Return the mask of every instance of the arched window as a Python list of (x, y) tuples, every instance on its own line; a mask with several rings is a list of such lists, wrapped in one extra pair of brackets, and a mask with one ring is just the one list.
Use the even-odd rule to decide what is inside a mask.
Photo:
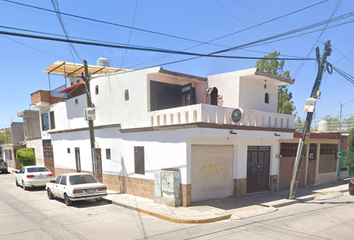
[(99, 93), (99, 88), (97, 84), (95, 87), (95, 94), (98, 95)]
[(269, 104), (269, 95), (270, 94), (266, 93), (265, 94), (264, 102), (267, 104)]
[(126, 101), (130, 100), (129, 99), (129, 91), (127, 88), (124, 93), (125, 102)]

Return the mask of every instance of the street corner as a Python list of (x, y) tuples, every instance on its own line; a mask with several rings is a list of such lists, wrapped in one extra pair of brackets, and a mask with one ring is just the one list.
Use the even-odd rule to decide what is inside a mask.
[(343, 196), (343, 193), (341, 192), (325, 192), (317, 194), (313, 200), (314, 201), (319, 201), (328, 200), (336, 198)]
[(274, 207), (260, 206), (256, 206), (248, 208), (247, 208), (232, 212), (231, 220), (232, 219), (242, 219), (263, 215), (274, 212), (278, 210), (279, 209)]

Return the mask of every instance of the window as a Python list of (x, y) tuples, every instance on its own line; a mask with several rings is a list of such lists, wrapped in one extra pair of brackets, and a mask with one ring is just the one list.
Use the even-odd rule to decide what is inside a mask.
[(140, 146), (136, 146), (135, 148), (134, 146), (134, 153), (135, 169), (135, 173), (138, 174), (145, 174), (144, 157), (144, 147)]
[(59, 184), (62, 176), (58, 176), (55, 181), (56, 184)]
[(60, 181), (61, 186), (62, 185), (66, 185), (67, 183), (67, 177), (66, 176), (62, 176), (61, 180)]
[(49, 130), (49, 120), (48, 113), (45, 113), (41, 115), (42, 126), (42, 130)]
[(50, 125), (51, 129), (55, 129), (55, 124), (54, 111), (51, 111), (50, 114)]
[(98, 95), (99, 93), (99, 88), (97, 84), (95, 87), (95, 94)]
[(127, 88), (124, 93), (125, 101), (128, 101), (129, 99), (129, 91)]
[(106, 149), (106, 157), (107, 161), (109, 159), (111, 159), (111, 149)]
[(265, 93), (265, 97), (264, 102), (267, 104), (269, 104), (269, 94), (267, 93)]

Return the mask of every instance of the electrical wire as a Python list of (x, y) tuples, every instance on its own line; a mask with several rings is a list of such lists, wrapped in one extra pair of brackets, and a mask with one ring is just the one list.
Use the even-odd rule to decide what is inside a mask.
[[(65, 35), (68, 40), (70, 39), (69, 36), (68, 31), (67, 33), (66, 27), (64, 21), (61, 16), (61, 12), (60, 12), (58, 0), (51, 0), (53, 7), (60, 23), (62, 28)], [(74, 63), (75, 61), (72, 51), (74, 52), (77, 57), (80, 61), (80, 62), (84, 62), (83, 61), (79, 55), (73, 44), (70, 42), (68, 43), (69, 47), (73, 60)]]
[(278, 34), (265, 38), (259, 40), (244, 44), (221, 50), (210, 53), (211, 54), (217, 54), (231, 51), (236, 50), (240, 48), (253, 45), (259, 43), (278, 38), (297, 33), (303, 31), (311, 29), (323, 25), (341, 20), (354, 16), (354, 12), (351, 12), (328, 20), (322, 21), (309, 25)]
[[(154, 48), (142, 47), (124, 46), (116, 44), (107, 44), (96, 42), (83, 41), (68, 39), (57, 38), (44, 36), (27, 34), (11, 32), (4, 31), (0, 31), (0, 34), (7, 35), (22, 37), (29, 38), (46, 40), (53, 41), (63, 42), (67, 42), (86, 45), (106, 47), (115, 48), (135, 50), (145, 51), (160, 52), (175, 54), (182, 55), (196, 56), (203, 57), (222, 58), (237, 59), (259, 59), (264, 57), (249, 57), (241, 56), (219, 55), (214, 55), (197, 53), (180, 51)], [(275, 58), (282, 60), (303, 60), (306, 58)], [(316, 60), (313, 58), (308, 58), (305, 60)]]
[[(134, 13), (133, 17), (132, 28), (131, 27), (130, 32), (128, 40), (127, 46), (129, 46), (133, 30), (133, 29), (135, 22), (137, 8), (138, 2), (138, 0), (136, 0), (135, 3)], [(126, 56), (127, 50), (128, 49), (125, 49), (123, 57), (121, 62), (121, 66), (120, 68), (124, 67), (123, 66), (124, 61)]]
[[(309, 57), (313, 50), (315, 46), (316, 46), (324, 32), (327, 28), (329, 23), (329, 21), (325, 26), (324, 28), (313, 45), (306, 56), (307, 57)], [(330, 18), (328, 19), (332, 19), (334, 15), (337, 11), (342, 2), (342, 0), (339, 0), (337, 3), (337, 4), (332, 12)], [(296, 78), (296, 77), (301, 70), (305, 63), (305, 61), (303, 61), (296, 70), (293, 77)]]
[[(115, 23), (110, 22), (82, 16), (77, 15), (63, 12), (59, 14), (75, 18), (77, 18), (89, 21), (94, 22), (100, 23), (123, 28), (132, 29), (134, 30), (143, 32), (162, 36), (182, 40), (198, 43), (204, 44), (208, 44), (216, 46), (221, 46), (223, 45), (216, 44), (212, 44), (205, 42), (192, 39), (173, 35), (155, 31), (139, 28), (129, 26), (121, 24)], [(9, 0), (1, 0), (1, 1), (18, 5), (26, 7), (44, 11), (49, 12), (56, 13), (56, 12), (50, 9), (40, 7)]]
[[(184, 51), (197, 47), (198, 47), (204, 44), (208, 44), (215, 41), (220, 40), (224, 38), (229, 37), (242, 32), (258, 27), (277, 20), (287, 17), (294, 14), (308, 9), (313, 7), (324, 3), (330, 0), (325, 0), (320, 2), (319, 2), (297, 10), (280, 16), (264, 22), (256, 24), (250, 27), (234, 32), (227, 34), (217, 38), (215, 38), (204, 43), (200, 44), (184, 49), (182, 50)], [(163, 56), (163, 57), (156, 58), (152, 60), (130, 66), (129, 68), (134, 67), (153, 61), (160, 59), (167, 56)], [(192, 60), (189, 58), (187, 59), (184, 60), (187, 61)], [(176, 62), (182, 62), (182, 60), (180, 60)]]

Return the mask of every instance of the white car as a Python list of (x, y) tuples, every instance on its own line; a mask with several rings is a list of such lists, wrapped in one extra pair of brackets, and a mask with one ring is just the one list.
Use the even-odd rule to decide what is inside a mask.
[(99, 182), (95, 177), (88, 173), (68, 173), (57, 176), (56, 180), (46, 184), (47, 194), (49, 199), (59, 198), (64, 199), (66, 205), (71, 206), (73, 201), (95, 199), (98, 201), (102, 200), (103, 197), (107, 196), (107, 188), (105, 184)]
[(25, 191), (29, 188), (38, 187), (42, 187), (46, 186), (46, 184), (53, 180), (54, 180), (54, 176), (52, 172), (47, 168), (43, 166), (26, 166), (21, 168), (19, 172), (14, 172), (16, 184), (16, 186), (22, 186)]

